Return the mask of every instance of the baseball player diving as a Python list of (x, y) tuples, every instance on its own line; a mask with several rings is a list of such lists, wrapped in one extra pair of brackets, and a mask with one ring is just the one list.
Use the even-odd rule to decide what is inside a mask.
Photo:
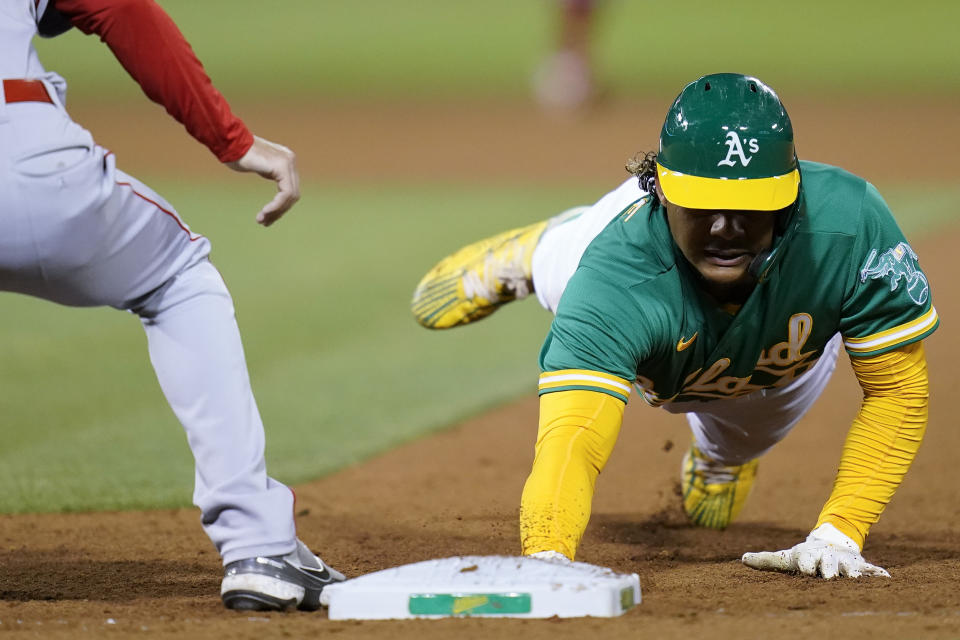
[(343, 576), (327, 566), (296, 537), (291, 490), (265, 474), (263, 426), (251, 388), (231, 297), (218, 271), (209, 261), (210, 242), (187, 226), (170, 204), (143, 184), (117, 168), (115, 155), (95, 143), (90, 133), (72, 121), (65, 108), (66, 83), (60, 76), (44, 69), (32, 44), (34, 35), (55, 36), (73, 27), (100, 37), (150, 98), (159, 103), (223, 163), (235, 170), (256, 173), (276, 183), (277, 195), (257, 213), (256, 222), (269, 227), (299, 199), (298, 175), (291, 150), (253, 135), (214, 88), (177, 26), (153, 0), (0, 0), (0, 217), (0, 290), (22, 293), (70, 306), (112, 306), (138, 315), (147, 335), (150, 358), (167, 400), (184, 428), (196, 463), (194, 502), (200, 508), (202, 526), (220, 553), (225, 567), (221, 593), (225, 606), (236, 609), (318, 609), (321, 588)]
[(647, 404), (686, 416), (693, 436), (681, 472), (683, 508), (693, 524), (722, 530), (737, 517), (755, 480), (759, 459), (791, 430), (822, 392), (836, 365), (839, 349), (846, 349), (864, 395), (847, 437), (834, 486), (807, 538), (787, 550), (743, 554), (742, 562), (751, 568), (831, 577), (890, 576), (860, 555), (866, 536), (899, 486), (922, 441), (928, 416), (928, 379), (922, 341), (939, 326), (927, 279), (882, 197), (869, 182), (835, 167), (797, 159), (791, 122), (775, 91), (755, 77), (725, 73), (705, 76), (685, 86), (666, 114), (658, 152), (639, 155), (626, 165), (632, 177), (591, 206), (574, 209), (548, 220), (473, 244), (444, 259), (425, 276), (414, 293), (412, 311), (422, 326), (439, 329), (470, 323), (531, 292), (555, 316), (540, 353), (540, 417), (533, 466), (521, 496), (520, 523), (522, 554), (572, 561), (588, 521), (595, 481), (612, 451), (632, 388)]

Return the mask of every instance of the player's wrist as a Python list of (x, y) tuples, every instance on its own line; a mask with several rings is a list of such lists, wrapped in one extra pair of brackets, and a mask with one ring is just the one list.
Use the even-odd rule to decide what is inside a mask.
[[(830, 516), (822, 517), (817, 523), (816, 527), (812, 530), (811, 535), (815, 535), (830, 542), (834, 542), (835, 532), (851, 542), (856, 546), (858, 551), (863, 549), (865, 534), (861, 534), (858, 528), (851, 523), (840, 517), (832, 515)], [(838, 538), (841, 543), (843, 541)]]

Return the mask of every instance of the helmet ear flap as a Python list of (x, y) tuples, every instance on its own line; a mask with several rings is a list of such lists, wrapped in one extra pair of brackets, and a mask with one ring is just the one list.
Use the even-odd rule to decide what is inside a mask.
[(748, 268), (749, 274), (755, 279), (759, 281), (762, 280), (762, 276), (765, 275), (765, 266), (768, 260), (772, 257), (773, 251), (771, 250), (766, 250), (758, 253), (752, 260)]
[(785, 250), (802, 221), (804, 213), (802, 178), (802, 172), (796, 201), (785, 211), (775, 215), (779, 215), (775, 228), (775, 234), (773, 246), (768, 250), (759, 252), (753, 259), (748, 268), (748, 272), (759, 282), (764, 280), (770, 269)]

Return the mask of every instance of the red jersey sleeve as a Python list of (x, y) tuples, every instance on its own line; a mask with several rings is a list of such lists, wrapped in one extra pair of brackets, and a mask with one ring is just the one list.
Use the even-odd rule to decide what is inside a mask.
[(54, 0), (55, 8), (69, 19), (72, 24), (86, 34), (97, 34), (108, 46), (125, 69), (138, 83), (150, 99), (164, 106), (169, 114), (182, 123), (191, 135), (210, 149), (222, 163), (239, 159), (253, 144), (253, 136), (241, 119), (234, 115), (224, 97), (215, 89), (189, 44), (171, 18), (152, 0)]

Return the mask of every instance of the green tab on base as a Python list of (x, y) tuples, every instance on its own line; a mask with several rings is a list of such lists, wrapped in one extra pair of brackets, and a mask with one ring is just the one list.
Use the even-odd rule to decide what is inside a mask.
[(481, 615), (526, 614), (531, 612), (531, 595), (527, 593), (427, 593), (423, 594), (411, 594), (408, 601), (409, 613), (413, 615), (429, 615), (452, 616)]

